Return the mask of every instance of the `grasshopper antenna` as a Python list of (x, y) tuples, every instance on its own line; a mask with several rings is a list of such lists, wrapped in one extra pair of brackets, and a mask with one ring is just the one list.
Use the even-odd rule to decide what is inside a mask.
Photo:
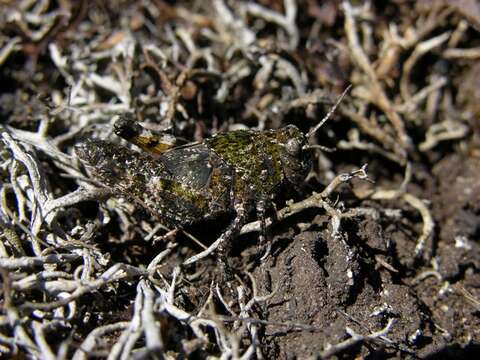
[(319, 129), (332, 115), (336, 110), (336, 109), (346, 95), (350, 89), (352, 85), (349, 85), (343, 92), (337, 101), (334, 105), (322, 120), (313, 128), (308, 132), (306, 136), (308, 140), (316, 133)]

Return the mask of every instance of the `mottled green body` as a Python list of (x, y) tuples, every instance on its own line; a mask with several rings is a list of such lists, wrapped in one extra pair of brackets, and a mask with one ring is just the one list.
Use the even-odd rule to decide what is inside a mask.
[(268, 201), (280, 190), (281, 186), (289, 183), (295, 185), (302, 182), (310, 166), (310, 154), (301, 149), (306, 143), (306, 137), (294, 125), (279, 130), (259, 131), (240, 130), (216, 135), (199, 144), (192, 144), (171, 149), (155, 157), (137, 152), (124, 147), (103, 141), (90, 141), (77, 147), (77, 154), (91, 169), (92, 173), (102, 182), (123, 196), (129, 197), (170, 223), (177, 224), (187, 224), (207, 218), (214, 218), (221, 214), (242, 210), (247, 212), (255, 208), (258, 203)]
[(235, 170), (234, 192), (240, 196), (248, 197), (250, 190), (254, 190), (256, 195), (269, 193), (282, 182), (283, 176), (280, 160), (279, 148), (275, 143), (274, 132), (258, 132), (242, 130), (218, 135), (205, 141), (208, 147), (217, 153), (225, 162), (229, 166)]

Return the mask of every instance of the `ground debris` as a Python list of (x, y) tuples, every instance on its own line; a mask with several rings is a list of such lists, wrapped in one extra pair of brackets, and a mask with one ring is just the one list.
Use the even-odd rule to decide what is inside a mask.
[[(0, 15), (0, 257), (1, 296), (0, 353), (6, 357), (59, 358), (206, 358), (259, 359), (392, 357), (466, 358), (479, 351), (480, 268), (480, 194), (479, 51), (480, 7), (474, 0), (419, 1), (415, 2), (279, 0), (235, 1), (34, 1), (2, 1)], [(219, 245), (217, 241), (233, 219), (228, 211), (221, 216), (175, 227), (148, 212), (127, 194), (113, 190), (90, 175), (74, 149), (77, 144), (106, 142), (137, 155), (155, 147), (143, 160), (147, 174), (166, 150), (213, 142), (216, 134), (265, 134), (292, 125), (308, 137), (309, 165), (289, 175), (302, 178), (293, 185), (264, 192), (277, 197), (245, 209), (229, 258), (235, 276), (226, 283), (214, 255)], [(142, 130), (132, 146), (114, 124), (128, 117)], [(252, 200), (266, 182), (251, 176), (257, 182), (250, 192)], [(143, 183), (137, 171), (126, 171), (130, 183)], [(181, 218), (175, 206), (153, 204)], [(120, 159), (96, 154), (96, 164)], [(249, 173), (248, 161), (235, 163)], [(137, 187), (131, 191), (140, 196), (148, 193)], [(218, 180), (214, 173), (205, 183)], [(274, 143), (283, 150), (289, 144)]]

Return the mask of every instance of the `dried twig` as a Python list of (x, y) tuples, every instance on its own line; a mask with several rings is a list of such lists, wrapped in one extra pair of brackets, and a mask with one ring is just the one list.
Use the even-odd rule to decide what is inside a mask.
[(366, 85), (369, 90), (368, 95), (369, 100), (383, 110), (396, 131), (397, 138), (401, 146), (408, 149), (411, 145), (411, 141), (405, 130), (404, 123), (394, 108), (387, 96), (367, 56), (359, 43), (358, 35), (352, 7), (348, 1), (344, 1), (342, 4), (345, 15), (345, 29), (349, 44), (349, 48), (352, 58), (365, 74), (367, 78)]
[(411, 178), (411, 166), (408, 164), (405, 171), (405, 178), (399, 190), (392, 190), (376, 189), (370, 196), (370, 198), (378, 200), (384, 200), (401, 199), (403, 200), (413, 207), (418, 210), (422, 217), (423, 221), (423, 225), (422, 232), (419, 237), (415, 249), (415, 257), (420, 257), (424, 256), (427, 261), (431, 256), (430, 252), (425, 252), (425, 247), (427, 243), (433, 236), (435, 225), (433, 218), (428, 208), (423, 201), (419, 199), (415, 196), (407, 192), (406, 187)]
[(367, 335), (362, 335), (358, 334), (348, 327), (347, 326), (346, 331), (350, 337), (350, 338), (340, 343), (331, 346), (318, 355), (323, 359), (328, 358), (346, 350), (355, 345), (361, 342), (385, 342), (385, 337), (392, 329), (396, 322), (396, 319), (391, 318), (383, 329), (380, 330)]

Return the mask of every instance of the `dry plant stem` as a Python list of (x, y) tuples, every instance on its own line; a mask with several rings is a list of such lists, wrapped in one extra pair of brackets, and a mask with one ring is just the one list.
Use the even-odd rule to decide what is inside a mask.
[(409, 98), (407, 101), (400, 105), (396, 106), (396, 110), (400, 113), (404, 113), (413, 112), (421, 102), (425, 100), (431, 94), (435, 92), (444, 87), (447, 83), (447, 78), (442, 76), (437, 79), (434, 83), (425, 87)]
[[(2, 127), (0, 124), (0, 130), (2, 130), (2, 138), (4, 133), (8, 134), (14, 139), (19, 142), (28, 144), (36, 148), (41, 150), (53, 158), (65, 164), (72, 164), (72, 157), (60, 151), (55, 143), (54, 139), (47, 138), (42, 131), (32, 132), (14, 128), (10, 126)], [(4, 128), (7, 131), (3, 132)]]
[(35, 289), (45, 291), (47, 294), (56, 295), (63, 292), (73, 292), (78, 286), (78, 282), (74, 280), (72, 275), (68, 273), (60, 271), (50, 271), (46, 270), (39, 273), (26, 276), (18, 280), (12, 282), (12, 287), (15, 291), (26, 292)]
[(336, 145), (337, 149), (354, 150), (360, 150), (378, 154), (393, 162), (400, 164), (404, 164), (404, 157), (397, 156), (395, 153), (389, 152), (382, 147), (374, 143), (360, 141), (359, 136), (359, 129), (352, 129), (348, 134), (348, 141), (340, 140)]
[[(57, 161), (66, 165), (69, 164), (71, 168), (72, 158), (69, 156), (59, 151), (57, 147), (52, 140), (45, 137), (42, 133), (38, 132), (31, 132), (14, 128), (9, 126), (6, 127), (8, 133), (14, 139), (19, 142), (31, 145), (40, 150), (41, 150)], [(1, 124), (0, 126), (0, 130), (3, 130)]]
[(0, 335), (0, 354), (5, 354), (6, 357), (8, 353), (9, 354), (10, 354), (18, 352), (18, 348), (17, 348), (15, 339), (6, 337), (1, 334)]
[[(0, 199), (1, 207), (3, 212), (9, 219), (7, 222), (18, 227), (26, 234), (30, 236), (30, 242), (33, 250), (35, 254), (41, 256), (42, 252), (40, 245), (42, 242), (32, 231), (17, 218), (9, 208), (7, 202), (7, 192), (10, 184), (8, 184), (3, 186), (0, 190)], [(7, 236), (7, 240), (9, 240), (14, 248), (17, 248), (17, 251), (22, 252), (23, 247), (18, 237), (8, 237), (8, 232), (3, 234)], [(19, 204), (24, 200), (18, 200), (23, 198), (23, 193), (18, 191), (17, 196), (17, 201)]]
[(63, 264), (67, 262), (71, 262), (76, 260), (80, 258), (80, 256), (76, 254), (53, 254), (51, 255), (42, 256), (34, 257), (25, 257), (27, 256), (16, 258), (0, 258), (0, 268), (3, 269), (14, 270), (23, 269), (27, 269), (45, 265), (46, 264)]
[(422, 232), (417, 240), (417, 243), (415, 247), (415, 257), (420, 257), (425, 254), (426, 260), (432, 255), (424, 252), (427, 241), (432, 238), (434, 232), (435, 224), (428, 208), (423, 201), (408, 193), (400, 193), (395, 190), (377, 190), (371, 197), (372, 199), (379, 200), (385, 200), (402, 199), (417, 210), (418, 210), (422, 217), (423, 223)]
[(458, 59), (475, 60), (480, 59), (480, 47), (475, 47), (477, 48), (460, 49), (462, 48), (454, 48), (446, 49), (443, 53), (443, 57), (451, 60)]
[(148, 286), (143, 280), (141, 283), (141, 289), (143, 293), (144, 302), (143, 303), (143, 308), (141, 312), (141, 316), (142, 322), (144, 329), (145, 334), (146, 346), (150, 353), (160, 355), (163, 351), (164, 347), (162, 338), (161, 337), (161, 329), (155, 319), (154, 311), (153, 306), (154, 308), (155, 294)]
[(423, 201), (413, 195), (406, 192), (406, 187), (411, 178), (411, 167), (408, 163), (405, 172), (405, 178), (399, 190), (385, 190), (381, 189), (377, 190), (372, 194), (370, 196), (371, 199), (380, 200), (385, 200), (402, 199), (417, 210), (421, 215), (423, 222), (422, 232), (419, 237), (415, 249), (415, 257), (420, 258), (418, 257), (424, 256), (425, 260), (429, 260), (431, 256), (430, 252), (425, 252), (425, 246), (427, 243), (433, 236), (435, 225), (433, 218), (428, 208)]
[[(290, 204), (277, 212), (277, 221), (283, 220), (306, 209), (318, 207), (326, 209), (332, 208), (325, 200), (335, 189), (343, 183), (350, 181), (353, 178), (367, 179), (366, 168), (365, 164), (361, 169), (348, 173), (341, 174), (335, 177), (320, 194), (316, 193), (306, 199), (296, 203)], [(244, 234), (256, 231), (260, 231), (260, 221), (255, 221), (243, 226), (240, 233)], [(266, 226), (268, 227), (272, 225), (272, 219), (268, 218), (266, 221)]]
[[(51, 211), (50, 217), (46, 219), (49, 224), (55, 216), (54, 210), (58, 207), (73, 204), (88, 198), (95, 198), (99, 195), (97, 189), (91, 193), (81, 190), (57, 199), (50, 200), (50, 194), (48, 190), (42, 174), (40, 165), (36, 159), (34, 153), (27, 149), (23, 150), (11, 136), (5, 130), (2, 134), (2, 138), (19, 162), (14, 162), (12, 167), (11, 176), (11, 187), (14, 191), (16, 196), (20, 217), (26, 219), (24, 208), (28, 204), (31, 208), (33, 220), (30, 221), (32, 227), (28, 228), (10, 211), (7, 205), (5, 192), (8, 186), (3, 186), (1, 194), (3, 212), (9, 217), (12, 222), (30, 236), (30, 242), (34, 252), (39, 256), (32, 258), (25, 257), (11, 261), (4, 261), (4, 265), (10, 267), (27, 267), (38, 266), (45, 262), (55, 262), (58, 260), (51, 256), (45, 258), (41, 249), (40, 244), (48, 245), (36, 236), (43, 222), (45, 214), (42, 213)], [(29, 139), (33, 137), (45, 140), (43, 136), (45, 126), (40, 126), (38, 133), (31, 133), (10, 128), (15, 135), (21, 134)], [(17, 175), (20, 161), (27, 169), (29, 177), (26, 175)], [(53, 146), (47, 146), (45, 149), (54, 151), (54, 156), (58, 155), (59, 151), (53, 149)], [(65, 257), (65, 261), (70, 261), (69, 257), (76, 258), (73, 254)], [(28, 203), (24, 196), (24, 192), (30, 201)], [(22, 254), (21, 247), (17, 249)]]
[(287, 321), (271, 321), (248, 317), (231, 317), (219, 315), (215, 317), (216, 319), (226, 323), (237, 322), (242, 322), (261, 325), (276, 327), (287, 328), (290, 330), (300, 331), (317, 332), (322, 332), (326, 329), (318, 326), (314, 326), (302, 323)]
[[(53, 10), (46, 13), (47, 9), (41, 6), (37, 7), (33, 7), (34, 12), (26, 9), (31, 5), (26, 5), (28, 2), (24, 4), (27, 7), (21, 6), (19, 8), (11, 9), (8, 13), (9, 16), (21, 30), (22, 34), (34, 42), (39, 42), (46, 37), (63, 18), (66, 20), (71, 17), (71, 13), (66, 8), (62, 8), (59, 10)], [(42, 5), (49, 5), (48, 1), (44, 1)]]
[(449, 140), (460, 139), (466, 136), (469, 130), (468, 126), (458, 121), (448, 119), (439, 123), (432, 124), (427, 130), (424, 141), (419, 144), (419, 150), (423, 152), (427, 151), (433, 148), (443, 141)]
[[(158, 311), (165, 311), (177, 319), (182, 322), (187, 322), (198, 338), (206, 340), (206, 336), (200, 326), (212, 328), (215, 333), (217, 343), (222, 352), (222, 356), (232, 356), (235, 358), (250, 358), (253, 353), (257, 352), (257, 357), (262, 355), (257, 351), (253, 343), (258, 336), (255, 330), (248, 324), (257, 324), (257, 319), (247, 318), (251, 320), (242, 321), (244, 317), (238, 317), (220, 295), (219, 299), (224, 302), (224, 306), (232, 312), (233, 316), (227, 318), (219, 316), (213, 313), (209, 318), (203, 318), (189, 314), (170, 303), (163, 303), (163, 308)], [(265, 301), (271, 294), (263, 297), (255, 295), (257, 290), (253, 290), (254, 298), (245, 303), (244, 296), (247, 290), (242, 286), (238, 290), (238, 302), (244, 311), (249, 311), (254, 303)], [(245, 330), (249, 333), (252, 343), (247, 349), (242, 352), (241, 340), (244, 336)], [(233, 321), (237, 324), (230, 332), (225, 328), (222, 323)], [(248, 326), (238, 326), (237, 321), (246, 322)], [(208, 296), (207, 303), (211, 301), (212, 297)], [(252, 282), (252, 286), (257, 286)]]
[(144, 49), (145, 63), (143, 67), (151, 67), (159, 78), (161, 90), (162, 89), (168, 99), (168, 107), (165, 114), (165, 123), (170, 124), (176, 111), (179, 98), (181, 94), (181, 88), (183, 84), (188, 78), (187, 76), (189, 72), (188, 70), (184, 70), (177, 78), (177, 80), (174, 84), (170, 81), (167, 75), (156, 63), (150, 56), (148, 52)]
[[(217, 33), (213, 34), (210, 34), (210, 37), (221, 43), (225, 46), (233, 48), (232, 52), (239, 49), (244, 50), (255, 41), (255, 33), (247, 27), (244, 20), (244, 16), (240, 16), (236, 14), (227, 6), (223, 0), (215, 0), (211, 2), (217, 16), (213, 19)], [(227, 51), (225, 55), (227, 59), (231, 59)]]
[[(444, 90), (438, 90), (431, 92), (427, 98), (425, 106), (425, 123), (426, 125), (434, 123), (436, 119), (439, 112), (440, 107), (443, 96)], [(432, 80), (435, 79), (436, 76), (432, 76)]]
[(419, 274), (412, 280), (411, 284), (414, 285), (415, 285), (419, 283), (425, 279), (429, 277), (434, 277), (440, 282), (442, 282), (444, 280), (442, 276), (438, 271), (434, 270), (426, 270)]
[(393, 39), (391, 32), (391, 28), (390, 31), (386, 31), (384, 36), (384, 40), (386, 44), (385, 49), (379, 53), (379, 57), (377, 60), (376, 69), (375, 69), (378, 79), (382, 80), (388, 77), (392, 70), (398, 63), (398, 58), (401, 53), (402, 49), (401, 45)]
[[(279, 288), (279, 284), (277, 284), (275, 288), (271, 293), (261, 296), (260, 297), (258, 293), (258, 289), (256, 281), (254, 277), (251, 273), (246, 273), (249, 277), (251, 282), (252, 292), (252, 297), (247, 303), (240, 301), (243, 297), (242, 295), (246, 292), (242, 286), (238, 287), (238, 291), (239, 303), (241, 311), (240, 313), (240, 317), (247, 317), (252, 316), (251, 313), (255, 305), (261, 305), (266, 303), (266, 301), (273, 297)], [(260, 352), (259, 330), (257, 325), (252, 323), (246, 323), (246, 325), (251, 337), (252, 347), (255, 351), (257, 358), (262, 359), (263, 357), (261, 351)]]
[[(40, 129), (37, 133), (33, 133), (12, 128), (8, 128), (12, 135), (7, 132), (2, 132), (2, 137), (4, 141), (13, 153), (15, 159), (24, 164), (28, 171), (29, 179), (33, 189), (32, 195), (26, 191), (30, 204), (33, 220), (30, 229), (26, 229), (20, 221), (16, 221), (15, 216), (11, 214), (12, 221), (30, 235), (30, 241), (34, 250), (37, 255), (41, 255), (40, 241), (37, 237), (43, 222), (51, 226), (60, 209), (84, 201), (106, 196), (109, 190), (95, 188), (86, 184), (87, 188), (80, 188), (73, 192), (65, 195), (54, 200), (49, 191), (40, 165), (33, 152), (28, 149), (23, 150), (13, 138), (21, 139), (22, 142), (33, 143), (48, 154), (56, 159), (62, 164), (69, 164), (61, 167), (65, 169), (73, 169), (71, 163), (71, 158), (65, 154), (61, 153), (51, 141), (44, 137), (43, 131)], [(20, 216), (24, 218), (24, 203), (26, 203), (21, 186), (16, 184), (20, 181), (18, 176), (14, 176), (15, 172), (12, 172), (12, 185), (16, 195), (19, 209)], [(74, 175), (80, 174), (77, 170), (68, 171)], [(4, 211), (9, 211), (2, 202)]]
[(22, 41), (20, 37), (15, 37), (10, 39), (9, 39), (8, 43), (1, 48), (0, 51), (0, 68), (12, 53), (14, 53), (16, 49), (18, 44)]
[(296, 49), (299, 41), (299, 35), (295, 20), (297, 12), (297, 3), (293, 0), (284, 0), (285, 15), (280, 14), (267, 8), (253, 2), (249, 2), (246, 6), (247, 12), (254, 16), (260, 17), (269, 22), (275, 23), (276, 24), (284, 29), (290, 37), (289, 46), (291, 50)]
[(410, 194), (407, 193), (403, 194), (403, 199), (408, 203), (419, 211), (423, 220), (423, 225), (422, 232), (419, 237), (415, 249), (415, 256), (421, 258), (422, 254), (427, 261), (431, 256), (431, 252), (425, 252), (425, 246), (427, 243), (433, 236), (435, 225), (433, 218), (428, 208), (423, 201), (416, 197)]
[(284, 59), (276, 55), (269, 55), (274, 58), (275, 66), (275, 73), (279, 78), (290, 79), (294, 85), (299, 96), (303, 96), (305, 93), (304, 80), (303, 82), (302, 77), (296, 66), (291, 63), (291, 62)]
[(140, 283), (137, 287), (137, 291), (135, 300), (134, 305), (134, 313), (129, 325), (124, 331), (117, 342), (113, 346), (111, 350), (107, 359), (110, 360), (126, 360), (131, 358), (131, 353), (134, 348), (135, 344), (138, 340), (142, 334), (143, 329), (142, 324), (142, 319), (141, 315), (143, 306), (143, 292), (141, 292)]
[(34, 197), (29, 199), (31, 203), (33, 220), (31, 228), (34, 235), (37, 235), (40, 229), (43, 219), (41, 205), (45, 204), (50, 199), (50, 195), (45, 180), (46, 178), (43, 173), (40, 165), (34, 154), (28, 150), (24, 151), (20, 147), (11, 137), (7, 132), (3, 132), (2, 135), (4, 141), (13, 153), (14, 158), (22, 163), (27, 169), (34, 194)]
[(215, 328), (214, 322), (209, 319), (198, 318), (191, 314), (177, 307), (172, 304), (167, 303), (163, 303), (162, 306), (161, 311), (166, 311), (170, 315), (175, 318), (179, 321), (188, 323), (195, 335), (199, 338), (207, 342), (208, 338), (207, 336), (200, 327), (201, 325), (210, 326)]
[(79, 348), (74, 354), (72, 358), (74, 360), (86, 360), (91, 357), (89, 354), (94, 350), (98, 340), (100, 338), (111, 333), (120, 331), (125, 329), (129, 324), (129, 322), (117, 322), (117, 323), (101, 326), (97, 328), (90, 332)]
[(246, 60), (242, 59), (230, 66), (230, 67), (223, 76), (225, 79), (218, 90), (216, 96), (216, 100), (220, 102), (224, 102), (233, 87), (242, 80), (246, 78), (251, 75), (252, 71), (250, 68), (249, 64)]
[(469, 27), (469, 23), (464, 19), (463, 19), (459, 21), (448, 42), (448, 48), (453, 48), (457, 47), (462, 40), (463, 37), (464, 39), (465, 34)]
[(231, 316), (235, 316), (236, 315), (230, 304), (225, 300), (220, 288), (220, 284), (218, 282), (215, 286), (216, 293), (218, 298), (225, 308), (230, 314)]
[(392, 104), (386, 95), (384, 90), (368, 58), (360, 44), (352, 7), (348, 1), (343, 1), (342, 4), (345, 15), (345, 30), (349, 45), (349, 49), (353, 60), (362, 70), (367, 75), (366, 86), (370, 91), (369, 100), (385, 112), (385, 114), (395, 129), (399, 142), (405, 150), (411, 146), (411, 140), (405, 131), (405, 127), (402, 119), (394, 109)]
[[(376, 69), (377, 76), (382, 79), (391, 72), (393, 68), (399, 63), (399, 55), (417, 44), (420, 40), (426, 36), (441, 24), (451, 12), (451, 9), (447, 8), (443, 11), (439, 12), (438, 9), (433, 8), (426, 19), (422, 19), (417, 20), (418, 28), (408, 27), (403, 38), (399, 33), (397, 25), (391, 23), (388, 30), (384, 36), (387, 45), (385, 47), (385, 55), (381, 54), (380, 53), (379, 64)], [(454, 46), (449, 43), (449, 46)], [(461, 29), (458, 34), (460, 35)]]
[[(10, 185), (14, 192), (17, 201), (18, 221), (22, 223), (28, 222), (27, 209), (27, 200), (22, 189), (30, 186), (24, 185), (27, 181), (22, 181), (26, 178), (19, 174), (22, 167), (18, 161), (13, 161), (11, 166), (10, 181)], [(11, 218), (15, 217), (9, 214), (8, 205), (6, 199), (4, 199), (4, 194), (2, 190), (2, 203), (5, 213)], [(6, 185), (5, 184), (4, 188), (6, 189), (10, 186)]]
[(10, 326), (12, 326), (15, 340), (17, 345), (24, 348), (34, 357), (38, 357), (40, 354), (39, 350), (24, 327), (23, 322), (17, 308), (12, 304), (12, 293), (10, 277), (9, 273), (5, 269), (0, 269), (0, 275), (2, 279), (3, 284), (3, 308), (7, 316)]
[(146, 271), (140, 269), (132, 266), (120, 263), (117, 263), (104, 272), (98, 279), (92, 280), (79, 285), (73, 293), (69, 296), (57, 301), (45, 303), (30, 303), (26, 302), (20, 306), (23, 309), (37, 309), (47, 311), (52, 310), (58, 307), (64, 306), (85, 294), (97, 290), (110, 283), (138, 276), (147, 275)]
[(164, 250), (157, 255), (150, 263), (147, 267), (147, 270), (151, 277), (153, 275), (152, 274), (156, 269), (159, 266), (160, 262), (164, 260), (167, 256), (171, 254), (172, 250), (178, 245), (175, 243), (170, 243), (167, 245), (167, 249)]
[(56, 360), (57, 358), (48, 344), (45, 338), (44, 329), (45, 326), (41, 324), (41, 323), (37, 321), (33, 321), (32, 323), (32, 327), (34, 332), (34, 337), (38, 347), (42, 355), (42, 359), (51, 360)]
[(461, 285), (459, 284), (454, 284), (452, 287), (463, 296), (468, 300), (468, 302), (476, 308), (476, 311), (480, 311), (480, 300), (476, 298)]
[(347, 327), (346, 330), (350, 337), (350, 338), (342, 342), (337, 344), (330, 347), (326, 350), (319, 354), (319, 358), (323, 359), (328, 358), (348, 349), (353, 346), (361, 342), (379, 342), (377, 341), (385, 342), (384, 338), (391, 330), (396, 322), (396, 320), (391, 318), (383, 329), (372, 333), (368, 335), (361, 335), (356, 333), (351, 329)]
[(97, 200), (100, 198), (104, 198), (107, 196), (111, 195), (111, 190), (104, 188), (89, 187), (89, 188), (82, 187), (70, 193), (55, 199), (48, 201), (45, 205), (43, 209), (45, 216), (46, 223), (50, 225), (55, 218), (56, 215), (59, 215), (54, 211), (60, 208), (63, 208), (77, 204), (81, 202), (92, 200)]
[(385, 152), (385, 156), (390, 159), (394, 160), (400, 164), (404, 164), (406, 160), (406, 155), (405, 151), (398, 146), (395, 139), (385, 132), (380, 128), (371, 123), (367, 118), (362, 115), (350, 110), (343, 107), (341, 111), (345, 116), (349, 117), (352, 121), (356, 123), (361, 131), (366, 134), (370, 136), (376, 140), (381, 144), (388, 149), (393, 150), (393, 153)]
[(413, 68), (420, 58), (425, 54), (444, 43), (448, 40), (450, 36), (450, 32), (447, 32), (427, 40), (418, 44), (410, 56), (405, 62), (403, 66), (402, 76), (400, 82), (400, 90), (403, 98), (405, 102), (409, 102), (412, 96), (410, 89), (410, 75)]

